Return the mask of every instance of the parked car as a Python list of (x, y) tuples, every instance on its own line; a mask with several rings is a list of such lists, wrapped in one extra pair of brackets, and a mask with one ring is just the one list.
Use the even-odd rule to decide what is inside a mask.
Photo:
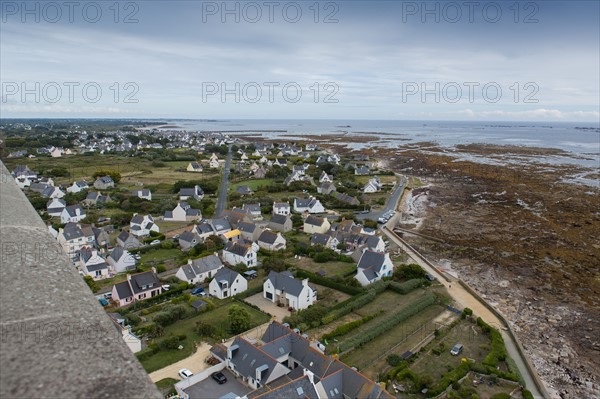
[(160, 244), (160, 240), (156, 239), (158, 240), (154, 240), (149, 244), (151, 245), (155, 245)]
[(99, 298), (99, 303), (103, 306), (107, 306), (109, 304), (107, 300), (104, 298)]
[(458, 343), (451, 349), (450, 353), (455, 356), (461, 353), (463, 349), (463, 345)]
[(104, 298), (107, 299), (111, 299), (112, 297), (112, 292), (108, 292), (104, 294)]
[(222, 384), (226, 383), (227, 382), (227, 378), (225, 376), (222, 372), (216, 372), (211, 375), (211, 376), (217, 383)]
[(181, 378), (186, 379), (192, 376), (193, 374), (189, 369), (185, 368), (184, 368), (180, 370), (179, 371), (178, 373)]
[(192, 295), (198, 295), (204, 293), (204, 288), (202, 287), (196, 287), (198, 288), (194, 288), (191, 292)]

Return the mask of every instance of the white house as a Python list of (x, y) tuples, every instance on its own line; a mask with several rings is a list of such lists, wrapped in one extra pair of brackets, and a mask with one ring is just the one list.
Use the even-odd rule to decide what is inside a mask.
[(309, 213), (324, 213), (325, 209), (319, 200), (311, 196), (311, 197), (304, 199), (297, 199), (299, 198), (294, 199), (294, 211), (300, 213), (308, 212)]
[(267, 229), (262, 232), (258, 238), (257, 243), (259, 247), (269, 251), (273, 251), (284, 250), (286, 247), (286, 240), (281, 233), (272, 231)]
[(177, 278), (190, 284), (197, 284), (213, 277), (218, 270), (224, 267), (223, 264), (215, 252), (215, 254), (192, 260), (193, 259), (188, 260), (188, 264), (181, 266), (175, 275)]
[(324, 170), (319, 178), (319, 182), (322, 183), (332, 183), (333, 181), (333, 176), (329, 175), (328, 175)]
[(150, 235), (150, 232), (153, 231), (159, 233), (160, 229), (158, 225), (154, 223), (154, 218), (150, 215), (142, 215), (135, 213), (134, 214), (130, 222), (130, 233), (137, 237), (141, 237)]
[(125, 249), (117, 245), (109, 254), (106, 259), (107, 264), (117, 273), (121, 273), (126, 271), (135, 270), (136, 266), (136, 261), (134, 257)]
[(393, 264), (390, 258), (389, 254), (369, 250), (365, 250), (360, 259), (357, 266), (357, 272), (355, 279), (363, 286), (365, 286), (380, 280), (384, 277), (388, 277), (392, 275), (393, 271)]
[(274, 214), (286, 216), (290, 214), (291, 212), (291, 208), (289, 203), (287, 202), (274, 202), (273, 204), (273, 208), (272, 213)]
[(72, 205), (66, 206), (63, 210), (60, 215), (61, 223), (65, 224), (71, 222), (76, 223), (82, 220), (87, 216), (84, 210), (79, 204)]
[(310, 234), (319, 233), (326, 233), (329, 229), (331, 225), (330, 224), (327, 218), (323, 218), (312, 215), (309, 215), (304, 221), (303, 229), (304, 233)]
[(61, 217), (61, 215), (65, 207), (67, 206), (65, 201), (61, 199), (57, 198), (54, 198), (47, 202), (47, 211), (48, 215), (55, 217)]
[(145, 200), (151, 201), (152, 199), (152, 194), (150, 190), (148, 189), (144, 189), (140, 190), (136, 190), (131, 192), (132, 195)]
[(209, 285), (209, 294), (220, 299), (224, 299), (238, 294), (247, 290), (248, 285), (247, 280), (238, 273), (230, 269), (223, 267), (217, 271)]
[(196, 185), (192, 188), (181, 188), (179, 192), (179, 197), (180, 201), (185, 201), (189, 199), (190, 198), (192, 198), (198, 201), (202, 200), (204, 196), (204, 192), (200, 186)]
[(220, 163), (218, 158), (215, 153), (213, 153), (209, 161), (209, 167), (215, 169), (219, 168), (220, 167)]
[(183, 201), (178, 203), (176, 207), (171, 211), (166, 211), (164, 215), (164, 221), (190, 221), (199, 220), (202, 218), (200, 210), (192, 208), (190, 205)]
[(285, 271), (280, 273), (271, 271), (263, 285), (263, 294), (264, 298), (272, 302), (282, 304), (284, 307), (299, 310), (304, 309), (313, 304), (317, 299), (317, 290), (311, 287), (310, 288), (308, 279), (301, 280), (295, 279), (289, 271)]
[(246, 203), (242, 205), (242, 210), (250, 213), (253, 219), (256, 220), (262, 220), (262, 212), (261, 208), (260, 203), (254, 203), (252, 204)]
[(80, 263), (80, 267), (84, 275), (92, 277), (95, 280), (99, 280), (110, 277), (109, 276), (108, 266), (104, 259), (100, 256), (96, 250), (90, 247), (83, 247), (80, 251), (79, 259)]
[(238, 264), (243, 264), (247, 267), (253, 267), (257, 266), (257, 253), (252, 246), (242, 244), (238, 242), (228, 242), (225, 248), (222, 253), (223, 255), (223, 260), (227, 263), (234, 266)]
[(363, 190), (364, 193), (374, 193), (380, 191), (382, 187), (378, 177), (373, 177), (375, 178), (369, 179), (369, 180), (364, 187)]
[(71, 186), (66, 189), (67, 192), (72, 193), (78, 193), (84, 190), (87, 190), (89, 187), (88, 183), (84, 181), (77, 181), (79, 182), (74, 182)]
[(189, 172), (201, 172), (203, 171), (203, 167), (200, 163), (196, 162), (190, 162), (188, 165), (186, 170)]

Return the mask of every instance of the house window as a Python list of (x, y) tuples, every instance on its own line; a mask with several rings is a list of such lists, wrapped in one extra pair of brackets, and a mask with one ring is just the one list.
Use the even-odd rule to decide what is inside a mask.
[(98, 270), (95, 272), (95, 276), (97, 277), (101, 276), (101, 272), (102, 271)]
[(127, 302), (131, 302), (133, 298), (132, 297), (128, 297), (124, 300)]
[(139, 295), (139, 299), (144, 299), (146, 296), (146, 294), (144, 293)]

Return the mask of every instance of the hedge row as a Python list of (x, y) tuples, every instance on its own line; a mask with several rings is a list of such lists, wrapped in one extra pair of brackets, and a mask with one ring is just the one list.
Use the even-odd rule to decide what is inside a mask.
[(358, 309), (373, 301), (376, 296), (376, 292), (373, 290), (369, 290), (364, 294), (351, 298), (334, 306), (326, 316), (322, 320), (322, 324), (327, 324), (345, 315), (350, 313), (356, 309)]
[(423, 279), (412, 279), (401, 283), (395, 282), (390, 282), (388, 288), (402, 295), (405, 295), (416, 289), (421, 287), (427, 284), (427, 280)]
[(445, 374), (443, 376), (428, 392), (428, 394), (431, 397), (437, 396), (446, 390), (449, 386), (463, 378), (470, 370), (470, 366), (466, 363), (462, 363), (461, 365)]
[(484, 359), (482, 363), (487, 366), (492, 367), (497, 367), (500, 362), (506, 359), (507, 355), (504, 342), (502, 337), (499, 331), (493, 328), (486, 323), (480, 317), (477, 319), (477, 323), (483, 331), (489, 335), (491, 339), (491, 351)]
[(322, 336), (323, 339), (329, 340), (335, 337), (344, 335), (371, 320), (380, 314), (382, 311), (373, 314), (362, 318), (361, 319), (344, 324), (336, 328), (331, 332)]
[(234, 296), (235, 299), (242, 300), (249, 297), (259, 293), (263, 291), (263, 285), (257, 285), (256, 287), (249, 289)]
[(392, 328), (398, 324), (416, 314), (435, 303), (435, 296), (431, 293), (427, 293), (427, 294), (415, 301), (408, 307), (399, 312), (391, 315), (369, 329), (356, 336), (350, 338), (339, 345), (340, 352), (344, 352), (361, 346), (371, 341)]
[(345, 293), (351, 295), (356, 295), (364, 292), (364, 288), (354, 287), (345, 284), (336, 282), (332, 280), (321, 276), (315, 273), (309, 272), (305, 270), (301, 269), (296, 269), (296, 277), (304, 279), (304, 278), (308, 278), (311, 282), (331, 288)]

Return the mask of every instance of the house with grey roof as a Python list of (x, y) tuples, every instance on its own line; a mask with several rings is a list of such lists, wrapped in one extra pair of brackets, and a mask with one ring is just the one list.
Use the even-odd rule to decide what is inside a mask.
[(247, 203), (242, 205), (242, 210), (250, 213), (250, 214), (254, 220), (262, 220), (262, 212), (260, 203)]
[(72, 193), (78, 193), (84, 190), (86, 190), (90, 187), (86, 181), (76, 181), (70, 186), (66, 189), (67, 192)]
[(247, 290), (248, 285), (247, 280), (235, 271), (224, 267), (217, 271), (209, 285), (209, 294), (220, 299), (224, 299), (238, 294)]
[(228, 242), (222, 252), (223, 260), (230, 265), (234, 266), (239, 264), (243, 264), (247, 267), (257, 267), (257, 252), (252, 245), (246, 245), (239, 242)]
[(293, 228), (293, 224), (290, 213), (286, 215), (278, 214), (273, 214), (269, 223), (267, 227), (272, 230), (284, 233), (291, 231)]
[(304, 221), (303, 228), (304, 233), (308, 234), (319, 233), (326, 233), (329, 229), (331, 225), (330, 224), (327, 218), (318, 217), (313, 215), (309, 215)]
[(370, 169), (366, 166), (360, 166), (362, 167), (357, 167), (355, 170), (355, 175), (369, 175), (370, 173)]
[(266, 228), (260, 235), (257, 242), (260, 248), (270, 251), (275, 251), (284, 250), (286, 247), (286, 240), (280, 232), (275, 232)]
[(253, 192), (248, 185), (241, 185), (237, 187), (235, 191), (242, 196), (247, 196), (253, 194)]
[(136, 270), (136, 261), (134, 257), (124, 247), (117, 246), (112, 249), (110, 253), (106, 259), (107, 264), (110, 266), (115, 273), (120, 273), (128, 271)]
[(192, 208), (187, 202), (181, 201), (177, 205), (172, 211), (165, 211), (163, 218), (164, 221), (177, 221), (188, 222), (196, 220), (200, 220), (202, 218), (201, 211), (198, 209)]
[(390, 258), (389, 254), (369, 250), (365, 250), (362, 255), (357, 265), (357, 272), (355, 279), (363, 286), (371, 284), (382, 279), (382, 278), (391, 276), (393, 272), (393, 264)]
[(224, 218), (215, 218), (211, 220), (211, 226), (215, 235), (219, 235), (224, 234), (231, 231), (232, 227), (228, 219)]
[(197, 259), (189, 259), (187, 264), (180, 267), (175, 275), (177, 278), (190, 284), (197, 284), (213, 277), (218, 270), (224, 266), (216, 253)]
[(65, 207), (61, 213), (60, 217), (63, 224), (68, 223), (76, 223), (82, 220), (87, 216), (85, 210), (78, 204), (70, 205)]
[(150, 235), (151, 230), (157, 233), (160, 231), (159, 226), (155, 223), (153, 218), (150, 214), (144, 215), (134, 213), (132, 218), (130, 221), (130, 233), (137, 237), (144, 237)]
[(65, 194), (59, 187), (51, 186), (53, 185), (48, 185), (41, 191), (40, 195), (45, 198), (62, 198), (66, 195)]
[(203, 171), (203, 167), (200, 163), (196, 162), (190, 162), (188, 165), (186, 170), (189, 172), (201, 172)]
[(287, 202), (274, 202), (273, 205), (273, 209), (272, 211), (273, 215), (289, 215), (291, 212), (291, 208), (289, 203)]
[(112, 178), (112, 177), (108, 176), (104, 176), (97, 178), (93, 185), (94, 185), (95, 188), (99, 190), (103, 190), (110, 189), (115, 187), (115, 184)]
[(128, 274), (126, 281), (114, 285), (112, 291), (112, 300), (119, 306), (126, 306), (135, 302), (153, 297), (162, 293), (162, 287), (156, 273), (156, 269), (153, 266), (152, 271), (143, 272), (136, 274)]
[(242, 337), (238, 336), (227, 350), (227, 355), (226, 364), (233, 374), (242, 379), (244, 383), (256, 389), (268, 384), (289, 373), (290, 369), (280, 363), (272, 357)]
[(198, 244), (202, 242), (202, 239), (196, 234), (192, 231), (186, 231), (182, 233), (181, 233), (178, 239), (179, 246), (182, 251), (186, 251)]
[(225, 360), (227, 368), (255, 390), (244, 397), (248, 399), (344, 399), (348, 398), (373, 399), (394, 399), (382, 386), (335, 358), (324, 355), (322, 347), (274, 320), (267, 328), (260, 341), (253, 343), (241, 337), (236, 338), (229, 347), (219, 344), (212, 347), (211, 352), (215, 357)]
[(334, 184), (330, 182), (322, 182), (317, 188), (317, 192), (320, 194), (328, 195), (332, 193), (336, 192), (336, 188)]
[(95, 206), (99, 206), (109, 202), (112, 201), (112, 200), (109, 195), (104, 195), (100, 192), (89, 192), (86, 197), (83, 201), (84, 205), (88, 207)]
[(132, 197), (133, 196), (137, 196), (138, 198), (150, 201), (152, 200), (152, 194), (150, 190), (148, 189), (143, 189), (139, 190), (135, 190), (131, 192)]
[(316, 302), (317, 298), (317, 291), (309, 285), (309, 279), (300, 280), (296, 279), (288, 270), (280, 273), (271, 271), (268, 276), (263, 285), (263, 297), (268, 300), (294, 310), (299, 310), (304, 309)]
[(206, 222), (203, 222), (199, 224), (193, 226), (192, 232), (199, 236), (202, 240), (204, 240), (208, 237), (215, 234), (214, 228), (211, 224)]
[(65, 201), (59, 198), (54, 198), (50, 200), (49, 200), (46, 206), (47, 206), (47, 214), (53, 217), (60, 217), (65, 207), (67, 206)]
[(238, 223), (237, 228), (240, 232), (240, 237), (245, 240), (251, 241), (255, 242), (263, 231), (258, 225), (254, 223), (245, 222), (241, 221), (243, 222)]
[(196, 185), (194, 187), (190, 188), (181, 188), (179, 192), (179, 197), (180, 201), (185, 201), (191, 198), (197, 201), (198, 201), (202, 200), (204, 196), (204, 192), (200, 186)]
[(104, 258), (98, 254), (97, 250), (91, 247), (83, 247), (79, 252), (80, 269), (84, 274), (84, 275), (92, 277), (95, 280), (100, 280), (109, 277), (109, 273), (108, 266)]
[(335, 236), (328, 233), (314, 233), (311, 237), (310, 241), (311, 245), (318, 245), (338, 251), (337, 246), (339, 243), (338, 239)]
[(126, 230), (122, 230), (119, 234), (116, 239), (117, 245), (118, 245), (126, 249), (131, 249), (138, 248), (142, 245), (138, 239), (127, 231)]
[(309, 213), (324, 213), (325, 209), (319, 200), (311, 196), (311, 197), (302, 199), (296, 198), (294, 200), (294, 211), (300, 213), (308, 212)]

